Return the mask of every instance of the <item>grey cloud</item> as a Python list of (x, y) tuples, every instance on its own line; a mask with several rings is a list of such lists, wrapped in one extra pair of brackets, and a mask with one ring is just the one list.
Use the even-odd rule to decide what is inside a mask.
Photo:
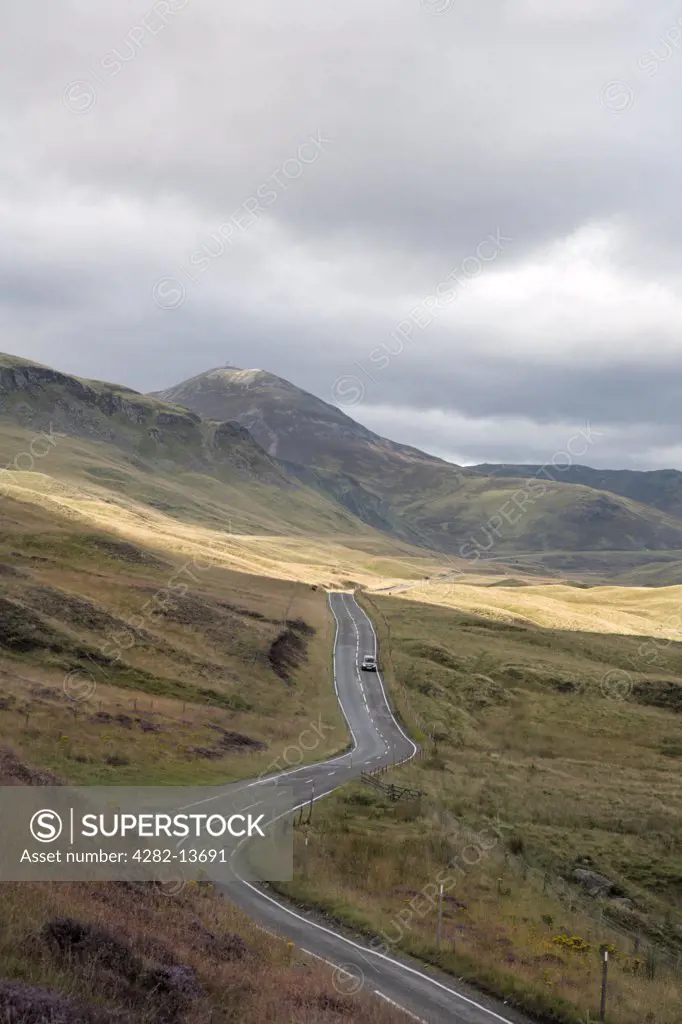
[(416, 410), (456, 410), (470, 417), (527, 416), (539, 424), (588, 419), (614, 425), (654, 422), (678, 432), (682, 405), (682, 368), (677, 361), (658, 367), (613, 365), (595, 368), (548, 365), (538, 361), (531, 365), (509, 359), (478, 357), (474, 362), (469, 354), (460, 360), (455, 355), (449, 365), (419, 366), (417, 359), (391, 373), (391, 366), (372, 380), (362, 374), (362, 362), (350, 370), (364, 382), (367, 405), (387, 402)]
[[(409, 310), (498, 227), (515, 241), (485, 274), (519, 274), (542, 248), (593, 223), (622, 225), (624, 241), (610, 259), (620, 280), (678, 292), (682, 268), (677, 172), (680, 145), (676, 101), (682, 77), (682, 41), (667, 52), (660, 42), (680, 16), (672, 3), (649, 9), (633, 0), (490, 0), (485, 5), (459, 0), (444, 17), (430, 16), (419, 0), (349, 0), (342, 6), (260, 0), (244, 5), (176, 0), (162, 29), (141, 31), (154, 0), (127, 0), (102, 8), (82, 0), (8, 5), (0, 56), (3, 125), (0, 161), (0, 219), (6, 244), (0, 316), (11, 350), (85, 375), (119, 380), (142, 390), (156, 389), (223, 362), (263, 366), (330, 400), (336, 377), (356, 374), (364, 386), (364, 401), (346, 411), (369, 423), (378, 406), (397, 409), (385, 428), (401, 440), (467, 460), (542, 461), (539, 433), (509, 437), (510, 421), (523, 416), (541, 431), (554, 424), (590, 419), (611, 425), (611, 440), (593, 458), (656, 460), (656, 451), (675, 445), (682, 376), (668, 339), (679, 336), (679, 324), (643, 326), (651, 358), (620, 358), (618, 327), (587, 321), (581, 331), (605, 357), (589, 361), (517, 348), (511, 331), (482, 292), (475, 327), (466, 318), (433, 325), (379, 374), (367, 358)], [(195, 285), (184, 274), (189, 256), (317, 130), (334, 141), (328, 152), (283, 190), (263, 216), (263, 242), (238, 238)], [(489, 437), (449, 437), (444, 427), (424, 426), (421, 414), (431, 409), (490, 422)], [(160, 309), (151, 298), (154, 282), (166, 276), (178, 277), (187, 291), (178, 309)], [(604, 87), (625, 82), (627, 110), (608, 109), (621, 94)], [(84, 209), (78, 224), (58, 214), (68, 202)], [(531, 323), (536, 312), (531, 304), (518, 313)]]

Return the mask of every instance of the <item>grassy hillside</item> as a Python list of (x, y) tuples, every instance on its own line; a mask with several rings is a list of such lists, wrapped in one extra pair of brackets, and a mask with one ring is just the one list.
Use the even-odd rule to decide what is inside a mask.
[[(596, 469), (586, 466), (574, 465), (562, 470), (561, 477), (562, 482), (580, 485), (616, 494), (653, 507), (678, 517), (682, 517), (682, 472), (672, 469), (645, 471)], [(525, 478), (535, 475), (542, 467), (535, 465), (509, 465), (483, 464), (473, 468), (484, 475), (494, 475), (506, 477)]]
[(4, 1020), (25, 1024), (277, 1024), (404, 1024), (405, 1015), (363, 992), (353, 997), (336, 992), (331, 983), (332, 972), (324, 965), (259, 929), (205, 884), (171, 895), (162, 889), (144, 883), (4, 885), (0, 909), (0, 953), (3, 962), (0, 1001)]
[(0, 738), (23, 759), (34, 761), (67, 779), (83, 783), (154, 782), (160, 784), (208, 783), (260, 772), (318, 714), (325, 724), (315, 757), (346, 744), (346, 735), (329, 676), (333, 632), (324, 592), (304, 584), (230, 572), (204, 558), (180, 558), (170, 549), (164, 556), (100, 532), (83, 531), (68, 521), (54, 521), (41, 509), (5, 499), (0, 504), (0, 671), (6, 696), (0, 712)]
[[(154, 549), (145, 548), (7, 495), (0, 499), (0, 784), (216, 784), (342, 750), (349, 741), (330, 679), (333, 627), (324, 592), (307, 584), (231, 572), (202, 557), (180, 557), (157, 536)], [(295, 1024), (397, 1023), (403, 1016), (363, 994), (353, 999), (334, 990), (330, 970), (256, 928), (208, 885), (190, 886), (179, 892), (152, 884), (3, 884), (0, 906), (0, 1017), (23, 1024), (212, 1024), (288, 1022)]]
[[(379, 947), (412, 952), (517, 1003), (575, 1024), (594, 1016), (598, 1003), (601, 942), (612, 946), (608, 1018), (623, 1024), (678, 1024), (682, 977), (676, 965), (682, 949), (682, 863), (678, 841), (682, 825), (682, 788), (678, 777), (682, 746), (682, 644), (669, 641), (514, 625), (426, 604), (365, 594), (362, 599), (379, 625), (384, 668), (395, 703), (424, 746), (425, 757), (385, 775), (384, 781), (424, 790), (421, 802), (395, 802), (362, 783), (324, 801), (313, 823), (305, 871), (284, 889), (297, 899), (316, 902), (330, 915), (362, 929)], [(435, 880), (446, 879), (442, 948), (436, 946)], [(590, 896), (579, 872), (606, 879), (602, 896)]]
[[(68, 523), (82, 531), (100, 529), (114, 533), (127, 542), (174, 553), (179, 558), (212, 559), (217, 565), (246, 573), (332, 585), (354, 581), (375, 585), (398, 580), (420, 579), (443, 570), (443, 564), (435, 554), (396, 541), (363, 527), (349, 532), (327, 532), (318, 521), (319, 533), (310, 526), (312, 516), (306, 517), (300, 505), (288, 506), (286, 493), (280, 505), (270, 491), (242, 484), (232, 489), (204, 477), (195, 481), (181, 474), (153, 477), (154, 495), (164, 494), (165, 509), (149, 493), (150, 482), (143, 492), (137, 480), (127, 482), (125, 491), (102, 482), (92, 483), (86, 472), (104, 458), (102, 450), (65, 439), (48, 467), (55, 476), (47, 476), (48, 465), (43, 465), (43, 473), (13, 472), (5, 477), (5, 493), (30, 515), (39, 513), (55, 521)], [(121, 466), (119, 452), (111, 451), (111, 466)], [(0, 447), (9, 440), (9, 432), (0, 433)]]
[(0, 466), (0, 483), (5, 486), (26, 481), (47, 488), (52, 477), (89, 488), (100, 501), (105, 492), (142, 503), (184, 521), (219, 527), (234, 515), (240, 528), (249, 532), (256, 526), (279, 533), (291, 530), (363, 535), (368, 532), (357, 519), (289, 475), (253, 441), (247, 430), (235, 423), (205, 422), (192, 413), (118, 386), (82, 380), (5, 356), (0, 359)]
[(261, 370), (240, 370), (223, 368), (210, 371), (158, 393), (154, 396), (181, 405), (204, 417), (234, 420), (244, 425), (263, 448), (307, 484), (332, 498), (366, 522), (413, 543), (429, 543), (393, 506), (391, 496), (398, 493), (411, 494), (415, 488), (434, 488), (441, 479), (451, 489), (457, 479), (457, 468), (410, 447), (394, 443), (361, 426), (335, 406), (330, 405), (279, 377)]
[(126, 541), (173, 551), (179, 556), (211, 557), (225, 567), (256, 574), (329, 583), (357, 580), (370, 583), (384, 577), (415, 579), (438, 570), (437, 557), (370, 526), (319, 488), (317, 480), (306, 481), (267, 455), (240, 424), (202, 421), (195, 414), (118, 386), (81, 380), (7, 356), (0, 358), (0, 493), (43, 508), (50, 516), (69, 520), (81, 528), (113, 531)]
[[(561, 580), (565, 579), (589, 585), (609, 584), (628, 586), (655, 586), (678, 585), (682, 583), (682, 550), (676, 549), (655, 551), (601, 551), (597, 552), (559, 551), (517, 553), (498, 557), (496, 561), (505, 567), (497, 570), (546, 579)], [(495, 571), (495, 558), (489, 561), (480, 561), (476, 564), (480, 571)]]
[(288, 382), (264, 371), (223, 368), (205, 373), (157, 394), (162, 400), (175, 402), (201, 415), (241, 422), (270, 454), (285, 462), (290, 472), (367, 523), (407, 541), (466, 558), (504, 557), (516, 552), (581, 551), (580, 569), (591, 566), (591, 552), (659, 550), (682, 547), (682, 518), (676, 518), (677, 509), (663, 509), (585, 485), (566, 486), (563, 474), (546, 475), (527, 484), (512, 474), (505, 478), (459, 467), (377, 436), (337, 409)]
[(455, 493), (426, 493), (401, 504), (401, 512), (426, 538), (439, 534), (450, 539), (450, 545), (457, 553), (473, 560), (485, 559), (491, 555), (504, 558), (515, 552), (538, 552), (553, 551), (574, 552), (578, 569), (593, 565), (593, 553), (604, 551), (655, 550), (678, 547), (682, 523), (671, 516), (632, 501), (583, 487), (536, 480), (526, 488), (513, 479), (474, 477), (462, 479)]
[(394, 595), (410, 600), (467, 611), (493, 620), (518, 624), (533, 624), (554, 629), (610, 634), (659, 637), (682, 641), (682, 586), (653, 588), (616, 586), (579, 586), (564, 584), (532, 584), (529, 580), (500, 578), (490, 582), (483, 577), (479, 581), (466, 583), (450, 583), (437, 580), (426, 581), (404, 591), (397, 587)]
[[(578, 572), (593, 567), (603, 553), (646, 553), (682, 549), (682, 519), (642, 503), (577, 484), (482, 476), (374, 435), (336, 408), (263, 371), (213, 370), (154, 398), (118, 385), (80, 379), (4, 355), (0, 365), (0, 483), (43, 490), (78, 514), (89, 504), (101, 516), (103, 504), (122, 506), (124, 524), (132, 502), (186, 524), (220, 530), (227, 523), (235, 534), (374, 540), (377, 552), (391, 544), (399, 556), (415, 546), (473, 562), (531, 552), (570, 557)], [(51, 478), (77, 491), (58, 491)], [(167, 401), (183, 401), (191, 410)]]

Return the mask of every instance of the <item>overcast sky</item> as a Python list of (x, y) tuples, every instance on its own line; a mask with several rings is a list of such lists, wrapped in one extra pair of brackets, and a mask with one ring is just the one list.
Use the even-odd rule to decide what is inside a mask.
[(124, 0), (102, 5), (89, 0), (2, 0), (0, 157), (0, 300), (1, 348), (80, 375), (114, 380), (142, 390), (160, 389), (219, 364), (266, 368), (333, 402), (373, 430), (458, 462), (545, 462), (588, 420), (595, 438), (582, 462), (597, 466), (682, 467), (682, 250), (680, 180), (682, 53), (682, 3), (600, 0), (345, 0), (341, 5), (310, 0)]

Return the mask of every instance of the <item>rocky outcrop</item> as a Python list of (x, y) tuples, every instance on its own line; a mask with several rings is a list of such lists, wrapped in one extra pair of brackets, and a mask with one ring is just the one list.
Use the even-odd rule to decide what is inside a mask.
[(260, 481), (287, 488), (296, 486), (276, 463), (259, 447), (245, 427), (235, 422), (211, 423), (204, 421), (198, 413), (139, 393), (129, 388), (104, 382), (77, 378), (46, 367), (0, 354), (0, 414), (33, 430), (50, 431), (50, 435), (76, 437), (113, 444), (130, 454), (140, 468), (145, 468), (150, 459), (166, 470), (179, 466), (190, 471), (216, 474), (221, 468), (231, 466)]
[(48, 413), (54, 420), (55, 411), (64, 424), (83, 428), (93, 424), (93, 414), (101, 413), (106, 418), (118, 416), (136, 426), (155, 423), (159, 427), (178, 429), (196, 428), (201, 422), (200, 416), (188, 410), (164, 408), (163, 403), (154, 403), (136, 391), (121, 386), (81, 379), (30, 363), (0, 366), (0, 409), (6, 409), (20, 397), (25, 412), (31, 412), (38, 422)]
[(589, 869), (576, 867), (572, 873), (572, 879), (576, 882), (592, 897), (598, 899), (622, 899), (624, 895), (622, 888), (605, 876)]

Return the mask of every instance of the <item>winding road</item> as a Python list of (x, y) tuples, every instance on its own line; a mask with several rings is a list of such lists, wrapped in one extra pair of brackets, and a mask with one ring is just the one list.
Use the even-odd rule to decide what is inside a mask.
[[(374, 951), (367, 943), (337, 932), (265, 891), (264, 887), (243, 880), (220, 886), (227, 897), (263, 927), (295, 943), (305, 954), (325, 961), (333, 972), (333, 985), (339, 992), (352, 993), (362, 988), (402, 1010), (407, 1019), (427, 1024), (527, 1024), (529, 1019), (459, 983), (450, 976), (428, 969), (406, 957)], [(359, 666), (364, 653), (377, 653), (376, 635), (372, 623), (350, 592), (329, 592), (329, 603), (336, 622), (334, 657), (334, 685), (353, 741), (350, 752), (311, 766), (304, 766), (248, 783), (248, 787), (276, 787), (280, 778), (293, 788), (297, 805), (324, 797), (365, 770), (412, 758), (418, 749), (402, 729), (391, 712), (380, 673), (361, 673)]]

